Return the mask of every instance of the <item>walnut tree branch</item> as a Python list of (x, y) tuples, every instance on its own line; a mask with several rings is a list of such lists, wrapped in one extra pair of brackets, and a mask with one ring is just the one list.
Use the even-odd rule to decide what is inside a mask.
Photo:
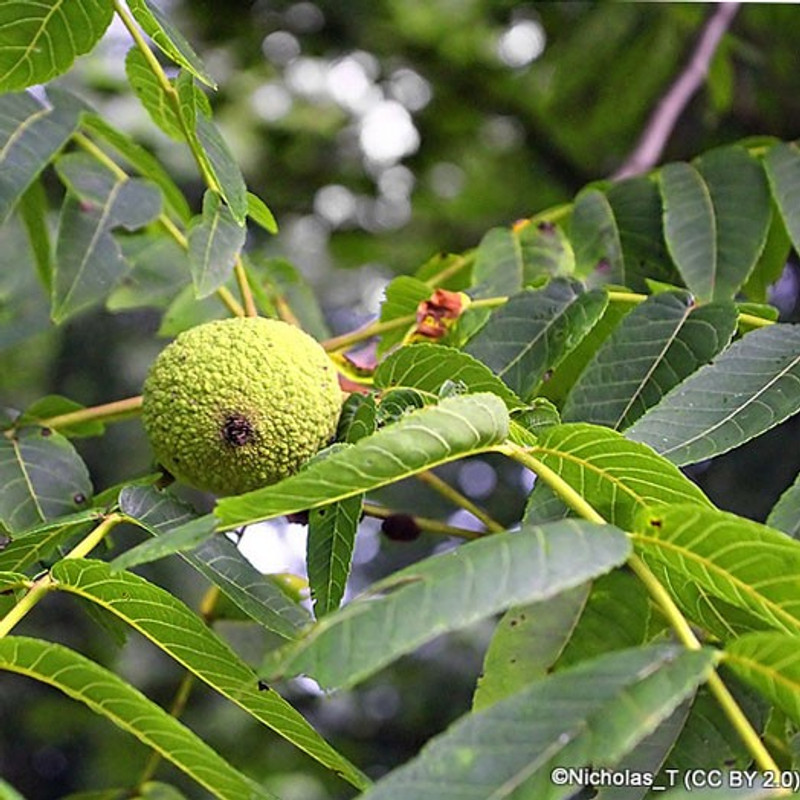
[(658, 163), (668, 140), (681, 114), (692, 97), (706, 79), (711, 61), (722, 37), (731, 24), (740, 4), (739, 2), (723, 2), (716, 9), (706, 23), (687, 65), (656, 106), (635, 148), (612, 176), (612, 180), (619, 180), (637, 175), (652, 168)]

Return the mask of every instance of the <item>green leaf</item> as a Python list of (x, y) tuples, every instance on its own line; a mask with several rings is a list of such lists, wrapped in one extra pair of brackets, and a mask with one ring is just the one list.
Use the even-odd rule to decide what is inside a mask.
[(247, 189), (238, 162), (213, 121), (200, 109), (196, 119), (196, 136), (206, 161), (218, 183), (219, 192), (226, 202), (233, 217), (239, 226), (244, 226), (248, 210)]
[(640, 646), (648, 640), (652, 618), (652, 611), (648, 596), (641, 583), (632, 573), (624, 569), (619, 569), (595, 579), (580, 617), (573, 626), (569, 637), (555, 665), (556, 671), (589, 660), (607, 652)]
[(484, 659), (482, 673), (478, 681), (473, 700), (473, 709), (479, 711), (523, 689), (536, 680), (544, 677), (555, 662), (572, 634), (589, 595), (590, 583), (584, 583), (545, 600), (509, 609), (498, 622)]
[(418, 757), (376, 783), (362, 800), (433, 800), (457, 796), (462, 800), (483, 800), (487, 798), (523, 797), (544, 800), (572, 797), (579, 785), (554, 783), (550, 777), (554, 767), (613, 767), (643, 739), (653, 732), (707, 678), (717, 657), (712, 650), (690, 652), (673, 645), (610, 654), (540, 681), (481, 712), (467, 715), (425, 746)]
[(37, 178), (21, 196), (18, 208), (28, 236), (28, 240), (34, 257), (37, 275), (42, 285), (49, 295), (52, 287), (53, 261), (50, 232), (47, 219), (48, 211), (47, 197), (41, 181)]
[(660, 182), (664, 205), (664, 226), (667, 245), (686, 284), (700, 302), (732, 300), (751, 272), (765, 244), (771, 217), (769, 194), (763, 172), (757, 160), (742, 147), (732, 146), (711, 151), (697, 161), (696, 167), (680, 163), (667, 165), (660, 171)]
[(25, 798), (20, 794), (6, 781), (0, 778), (0, 800), (25, 800)]
[(59, 588), (93, 602), (122, 619), (223, 696), (305, 752), (359, 788), (363, 788), (367, 781), (359, 772), (325, 742), (298, 712), (276, 692), (260, 690), (257, 675), (201, 619), (170, 593), (131, 573), (114, 573), (108, 564), (92, 560), (65, 559), (53, 566), (51, 573)]
[(96, 114), (83, 115), (82, 126), (85, 130), (106, 142), (135, 169), (144, 177), (156, 183), (163, 193), (165, 202), (174, 215), (183, 222), (188, 222), (191, 216), (191, 211), (185, 197), (170, 175), (152, 154), (125, 134), (111, 126), (105, 119)]
[[(688, 717), (658, 779), (661, 785), (674, 786), (680, 784), (680, 778), (671, 780), (666, 770), (675, 770), (672, 775), (681, 776), (694, 769), (707, 770), (710, 764), (724, 765), (730, 769), (747, 770), (752, 764), (752, 755), (742, 741), (739, 732), (733, 726), (714, 695), (705, 685), (697, 691)], [(766, 700), (742, 683), (723, 663), (718, 671), (727, 688), (755, 731), (763, 733), (766, 721)]]
[[(640, 800), (645, 797), (651, 797), (651, 788), (640, 777), (657, 775), (665, 759), (669, 754), (684, 726), (694, 698), (691, 697), (684, 702), (648, 736), (641, 740), (615, 767), (615, 772), (631, 775), (624, 786), (605, 786), (599, 790), (594, 800)], [(656, 779), (653, 786), (666, 786), (670, 782)], [(710, 761), (706, 763), (718, 763)]]
[(0, 521), (11, 534), (20, 533), (40, 523), (72, 512), (92, 496), (92, 487), (86, 466), (67, 439), (58, 434), (40, 429), (21, 430), (13, 437), (0, 437)]
[(713, 596), (744, 610), (767, 626), (792, 634), (800, 633), (800, 597), (796, 589), (800, 571), (800, 543), (781, 533), (765, 526), (716, 509), (685, 505), (677, 505), (651, 510), (642, 514), (633, 537), (634, 544), (648, 562), (687, 578)]
[(637, 292), (647, 290), (646, 278), (653, 279), (672, 284), (680, 284), (680, 279), (667, 253), (662, 232), (662, 205), (657, 186), (649, 176), (641, 176), (613, 184), (606, 194), (613, 212), (619, 232), (624, 261), (624, 274), (617, 279), (622, 284)]
[[(355, 540), (363, 506), (363, 495), (356, 495), (350, 498), (310, 511), (307, 544), (307, 572), (315, 616), (319, 618), (337, 609), (342, 601), (350, 571)], [(377, 412), (374, 396), (353, 394), (345, 402), (337, 429), (337, 442), (354, 443), (374, 433), (377, 425)]]
[(363, 495), (357, 495), (310, 512), (307, 546), (307, 562), (308, 576), (315, 616), (319, 619), (337, 609), (343, 597), (350, 569), (355, 538), (362, 511)]
[(106, 303), (108, 309), (114, 311), (145, 307), (165, 308), (190, 279), (189, 259), (186, 251), (171, 238), (147, 233), (125, 237), (119, 241), (123, 257), (130, 266), (130, 270), (109, 296)]
[(607, 304), (607, 296), (601, 289), (585, 292), (577, 282), (555, 279), (545, 289), (525, 291), (513, 297), (503, 306), (493, 313), (488, 322), (468, 344), (465, 349), (468, 353), (484, 363), (524, 400), (531, 399), (548, 375), (591, 329), (601, 316)]
[(677, 465), (694, 463), (728, 451), (772, 428), (800, 409), (800, 326), (778, 324), (750, 332), (730, 346), (711, 364), (704, 366), (668, 393), (661, 402), (647, 411), (626, 433), (630, 439), (646, 443)]
[[(4, 222), (23, 193), (77, 129), (80, 115), (86, 108), (84, 103), (68, 92), (50, 87), (48, 91), (49, 107), (44, 106), (29, 93), (10, 94), (0, 96), (0, 225)], [(14, 7), (6, 4), (5, 9)]]
[(0, 551), (0, 571), (22, 571), (34, 565), (40, 565), (60, 547), (70, 540), (88, 532), (89, 528), (101, 520), (101, 514), (93, 508), (58, 518), (53, 521), (29, 528), (3, 547)]
[(586, 278), (596, 270), (600, 269), (604, 278), (613, 283), (624, 283), (625, 267), (621, 241), (613, 210), (606, 194), (593, 187), (579, 193), (574, 201), (570, 222), (570, 237), (575, 254), (576, 266), (576, 275), (581, 278)]
[(274, 234), (278, 234), (278, 226), (274, 216), (271, 211), (261, 198), (251, 192), (247, 192), (247, 216), (269, 233)]
[(128, 5), (135, 19), (157, 46), (173, 61), (187, 70), (208, 86), (215, 89), (216, 84), (207, 71), (199, 57), (185, 38), (151, 0), (129, 0)]
[(392, 279), (385, 289), (385, 298), (381, 306), (380, 315), (380, 322), (386, 323), (406, 317), (410, 317), (408, 325), (383, 332), (378, 345), (378, 354), (383, 353), (395, 345), (402, 341), (407, 332), (416, 324), (414, 320), (419, 303), (431, 297), (433, 290), (428, 284), (414, 277), (402, 275)]
[(227, 205), (224, 204), (216, 192), (209, 190), (204, 195), (202, 215), (192, 222), (188, 235), (190, 265), (197, 298), (203, 298), (213, 293), (228, 280), (245, 241), (247, 231), (237, 223)]
[(103, 0), (73, 0), (69, 2), (35, 2), (31, 0), (18, 0), (0, 4), (0, 92), (9, 92), (44, 83), (66, 72), (72, 65), (76, 57), (92, 50), (110, 24), (113, 14), (113, 5)]
[(354, 443), (375, 432), (377, 425), (377, 410), (374, 394), (364, 395), (357, 393), (352, 393), (344, 402), (337, 427), (336, 442)]
[(373, 377), (375, 387), (383, 389), (394, 387), (407, 387), (437, 395), (448, 380), (463, 387), (466, 392), (491, 392), (499, 396), (510, 409), (522, 407), (523, 403), (488, 367), (468, 354), (451, 347), (427, 343), (406, 345), (394, 351), (380, 363)]
[(771, 511), (766, 521), (767, 525), (782, 531), (795, 538), (800, 538), (800, 473), (793, 483), (781, 496)]
[(739, 677), (780, 708), (797, 723), (800, 723), (800, 637), (781, 633), (765, 632), (743, 636), (727, 644), (725, 650), (725, 663)]
[[(15, 422), (15, 427), (21, 427), (32, 424), (40, 424), (50, 418), (84, 409), (84, 406), (60, 395), (49, 395), (38, 400), (28, 407)], [(103, 423), (95, 420), (91, 420), (75, 424), (58, 426), (58, 431), (61, 435), (69, 437), (97, 436), (103, 434), (105, 427)]]
[(189, 521), (172, 529), (156, 538), (145, 541), (114, 558), (111, 562), (111, 568), (117, 571), (148, 563), (195, 548), (214, 535), (217, 520), (211, 515), (206, 515)]
[(237, 800), (244, 798), (273, 798), (271, 794), (237, 771), (187, 728), (125, 681), (99, 665), (59, 644), (23, 637), (7, 637), (0, 641), (0, 669), (22, 674), (55, 687), (70, 697), (79, 701), (131, 734), (184, 772), (216, 797)]
[[(181, 552), (181, 557), (208, 580), (219, 588), (242, 611), (265, 628), (287, 639), (294, 639), (311, 620), (307, 611), (296, 603), (268, 576), (262, 575), (249, 563), (233, 543), (226, 538), (218, 536), (207, 540), (192, 553)], [(153, 536), (159, 536), (185, 524), (194, 518), (194, 512), (178, 498), (150, 487), (129, 486), (120, 493), (120, 509)]]
[(640, 510), (650, 506), (690, 502), (706, 507), (712, 506), (701, 490), (669, 462), (655, 454), (649, 447), (629, 441), (618, 433), (602, 427), (579, 423), (571, 423), (554, 427), (541, 434), (537, 443), (529, 452), (574, 489), (609, 522), (625, 529), (630, 528)]
[(764, 165), (774, 199), (777, 204), (787, 232), (796, 251), (800, 252), (800, 150), (795, 143), (775, 143), (764, 156)]
[(575, 261), (570, 245), (560, 228), (549, 223), (532, 224), (527, 221), (513, 228), (495, 228), (486, 233), (475, 253), (472, 296), (481, 298), (516, 294), (523, 288), (543, 276), (553, 277), (571, 275)]
[(688, 292), (672, 291), (651, 296), (624, 318), (608, 339), (601, 346), (572, 389), (563, 408), (562, 416), (565, 421), (584, 421), (620, 429), (626, 429), (650, 407), (658, 403), (667, 392), (702, 365), (708, 362), (727, 346), (736, 328), (737, 314), (734, 304), (711, 304), (697, 307)]
[(52, 298), (52, 319), (59, 323), (105, 298), (128, 269), (118, 244), (110, 232), (117, 227), (134, 230), (155, 219), (161, 211), (161, 195), (158, 189), (147, 181), (140, 179), (120, 178), (86, 153), (71, 153), (59, 159), (57, 166), (60, 176), (70, 190), (64, 201), (59, 221), (56, 249), (56, 262)]
[(503, 533), (470, 542), (451, 553), (435, 556), (406, 568), (373, 585), (366, 594), (317, 623), (303, 638), (280, 649), (270, 659), (272, 673), (282, 676), (306, 673), (326, 688), (352, 686), (395, 659), (443, 633), (456, 630), (512, 606), (544, 600), (621, 564), (629, 555), (629, 540), (616, 528), (575, 521), (565, 521), (541, 528), (529, 527), (514, 533)]
[(129, 84), (155, 124), (172, 139), (182, 142), (186, 140), (186, 135), (182, 124), (172, 100), (152, 70), (148, 61), (140, 49), (135, 44), (129, 50), (125, 60), (125, 69)]
[(626, 292), (622, 297), (609, 297), (609, 301), (601, 317), (576, 347), (568, 354), (555, 371), (540, 388), (541, 396), (548, 398), (561, 407), (565, 399), (579, 377), (600, 348), (621, 322), (631, 311), (639, 305), (639, 301), (631, 298)]
[[(768, 303), (770, 287), (780, 279), (790, 255), (791, 243), (784, 221), (773, 198), (773, 207), (772, 220), (764, 247), (760, 257), (746, 283), (742, 288), (742, 292), (747, 299), (759, 303)], [(774, 309), (773, 305), (767, 307)]]
[(235, 527), (271, 517), (314, 508), (369, 491), (461, 457), (491, 450), (507, 438), (509, 422), (506, 407), (495, 395), (483, 393), (443, 399), (439, 405), (411, 412), (395, 423), (349, 447), (312, 464), (300, 472), (272, 486), (237, 496), (219, 499), (214, 512), (226, 528)]

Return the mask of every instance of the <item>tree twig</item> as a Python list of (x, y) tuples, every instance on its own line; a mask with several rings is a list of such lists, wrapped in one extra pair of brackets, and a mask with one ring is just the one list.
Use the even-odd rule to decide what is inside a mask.
[(612, 180), (619, 180), (640, 174), (653, 168), (660, 159), (666, 144), (681, 114), (691, 98), (706, 79), (711, 61), (722, 38), (732, 22), (739, 8), (740, 2), (724, 2), (719, 4), (706, 23), (687, 65), (656, 106), (635, 148), (612, 176)]

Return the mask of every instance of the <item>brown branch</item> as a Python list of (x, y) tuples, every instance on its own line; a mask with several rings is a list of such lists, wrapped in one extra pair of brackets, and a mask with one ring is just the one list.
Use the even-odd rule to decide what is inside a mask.
[(612, 176), (612, 180), (619, 180), (640, 174), (653, 168), (659, 161), (668, 140), (679, 118), (689, 101), (706, 79), (711, 61), (724, 34), (730, 26), (739, 7), (740, 2), (723, 2), (716, 9), (706, 23), (690, 59), (685, 68), (656, 106), (635, 148)]

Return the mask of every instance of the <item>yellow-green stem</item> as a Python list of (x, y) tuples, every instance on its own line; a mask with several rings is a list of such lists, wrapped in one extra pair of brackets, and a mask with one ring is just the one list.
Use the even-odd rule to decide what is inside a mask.
[[(707, 685), (760, 769), (778, 774), (779, 768), (745, 715), (717, 673), (713, 670), (707, 680)], [(541, 480), (557, 493), (560, 498), (582, 518), (602, 525), (607, 521), (577, 492), (557, 474), (521, 447), (510, 443), (503, 446), (502, 451), (536, 473)], [(678, 638), (687, 649), (698, 650), (701, 645), (688, 622), (668, 592), (639, 557), (635, 554), (629, 557), (627, 563), (641, 581), (670, 623)]]
[[(387, 332), (412, 325), (416, 322), (416, 314), (411, 314), (384, 321), (374, 321), (354, 331), (331, 338), (322, 343), (324, 348), (329, 352), (338, 352), (346, 350), (358, 343)], [(498, 307), (506, 303), (508, 298), (503, 296), (478, 299), (471, 302), (469, 308), (493, 308)]]
[[(483, 533), (449, 525), (434, 519), (423, 517), (413, 516), (414, 521), (421, 531), (436, 534), (461, 538), (470, 540), (480, 538)], [(396, 511), (368, 502), (364, 502), (363, 510), (366, 515), (380, 519), (385, 519), (394, 515)]]
[[(14, 628), (56, 584), (51, 575), (47, 573), (31, 583), (26, 593), (9, 611), (0, 621), (0, 639), (10, 633)], [(69, 559), (77, 559), (86, 557), (103, 539), (113, 527), (125, 518), (119, 514), (112, 514), (107, 517), (70, 551), (64, 558)]]
[(506, 527), (495, 521), (492, 517), (461, 493), (432, 472), (428, 471), (417, 474), (416, 478), (430, 487), (435, 491), (455, 505), (469, 512), (475, 517), (486, 527), (487, 531), (496, 533), (504, 531)]
[(251, 317), (258, 317), (258, 312), (255, 303), (252, 291), (250, 287), (247, 274), (243, 263), (241, 257), (237, 257), (234, 268), (234, 272), (242, 299), (244, 306), (246, 316)]
[(142, 396), (136, 396), (126, 399), (86, 408), (39, 420), (42, 426), (57, 430), (72, 425), (93, 421), (105, 422), (116, 421), (134, 416), (140, 413), (142, 404)]

